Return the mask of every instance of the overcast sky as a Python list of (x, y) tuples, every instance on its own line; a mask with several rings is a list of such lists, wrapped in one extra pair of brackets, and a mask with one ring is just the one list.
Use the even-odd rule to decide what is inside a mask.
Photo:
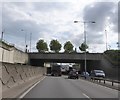
[[(107, 34), (107, 38), (108, 48), (114, 49), (118, 49), (117, 48), (116, 42), (118, 42), (118, 4), (117, 0), (113, 2), (113, 0), (110, 1), (112, 2), (106, 2), (102, 0), (99, 0), (99, 2), (95, 2), (95, 0), (83, 0), (62, 0), (62, 2), (55, 2), (55, 0), (52, 0), (52, 2), (47, 2), (49, 1), (45, 0), (45, 2), (40, 1), (40, 0), (36, 2), (12, 2), (14, 0), (11, 0), (11, 2), (6, 2), (1, 3), (1, 6), (2, 16), (0, 16), (2, 19), (2, 29), (4, 32), (4, 40), (5, 40), (10, 43), (15, 44), (15, 46), (23, 50), (25, 49), (25, 35), (26, 37), (26, 42), (28, 46), (28, 50), (29, 49), (30, 41), (30, 35), (31, 33), (32, 41), (32, 52), (38, 51), (36, 49), (36, 42), (40, 39), (44, 39), (48, 44), (49, 45), (51, 40), (54, 39), (58, 39), (63, 46), (66, 41), (71, 41), (73, 44), (75, 49), (76, 47), (78, 52), (80, 52), (79, 48), (80, 44), (84, 42), (84, 26), (83, 21), (89, 22), (90, 21), (94, 21), (97, 23), (86, 23), (85, 32), (86, 30), (87, 38), (87, 43), (89, 47), (88, 51), (93, 52), (103, 52), (106, 48), (106, 40), (105, 29)], [(75, 20), (79, 20), (81, 22), (75, 24), (74, 22)]]

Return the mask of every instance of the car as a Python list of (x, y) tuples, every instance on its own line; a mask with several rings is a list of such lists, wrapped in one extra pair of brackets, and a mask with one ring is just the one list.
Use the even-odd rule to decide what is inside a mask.
[(92, 70), (90, 74), (90, 76), (95, 77), (100, 77), (105, 78), (105, 74), (103, 70)]
[(86, 77), (84, 78), (89, 77), (89, 73), (87, 71), (85, 75), (85, 72), (82, 72), (80, 76), (82, 77)]
[(70, 71), (68, 75), (68, 78), (71, 79), (78, 79), (79, 78), (78, 71), (77, 71), (73, 69), (73, 70)]

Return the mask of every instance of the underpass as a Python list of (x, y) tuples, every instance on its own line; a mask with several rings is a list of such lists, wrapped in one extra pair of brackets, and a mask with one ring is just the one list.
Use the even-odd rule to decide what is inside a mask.
[[(69, 53), (71, 54), (67, 53), (29, 53), (29, 60), (31, 65), (36, 66), (44, 66), (44, 63), (76, 63), (80, 64), (81, 70), (80, 68), (81, 72), (84, 71), (85, 55), (84, 53)], [(100, 64), (102, 57), (102, 53), (87, 53), (86, 56), (87, 71), (89, 72), (93, 69), (95, 69), (97, 65), (97, 69), (98, 68), (100, 68)]]
[[(80, 68), (81, 72), (85, 70), (84, 67), (85, 69), (85, 54), (83, 53), (40, 53), (34, 52), (32, 53), (28, 53), (29, 57), (29, 63), (34, 66), (44, 66), (44, 63), (76, 63), (80, 64)], [(106, 74), (106, 77), (112, 79), (118, 80), (119, 73), (118, 72), (119, 68), (118, 70), (119, 67), (112, 64), (105, 58), (103, 53), (86, 53), (86, 63), (87, 71), (90, 73), (91, 70), (99, 69), (103, 70)]]

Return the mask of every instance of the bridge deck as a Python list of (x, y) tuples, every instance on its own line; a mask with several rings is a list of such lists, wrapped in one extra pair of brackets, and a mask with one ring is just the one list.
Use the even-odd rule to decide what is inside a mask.
[[(83, 53), (73, 53), (69, 54), (65, 53), (29, 53), (29, 54), (30, 59), (32, 59), (47, 60), (45, 59), (50, 60), (84, 60), (85, 58), (85, 54)], [(102, 58), (102, 53), (86, 53), (86, 60), (101, 60)]]

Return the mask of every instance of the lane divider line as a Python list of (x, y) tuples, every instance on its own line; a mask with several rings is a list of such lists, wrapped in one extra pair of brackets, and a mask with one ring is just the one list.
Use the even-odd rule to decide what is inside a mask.
[(44, 77), (39, 81), (32, 86), (19, 97), (20, 98), (22, 98), (29, 92), (38, 84), (46, 78), (46, 76)]

